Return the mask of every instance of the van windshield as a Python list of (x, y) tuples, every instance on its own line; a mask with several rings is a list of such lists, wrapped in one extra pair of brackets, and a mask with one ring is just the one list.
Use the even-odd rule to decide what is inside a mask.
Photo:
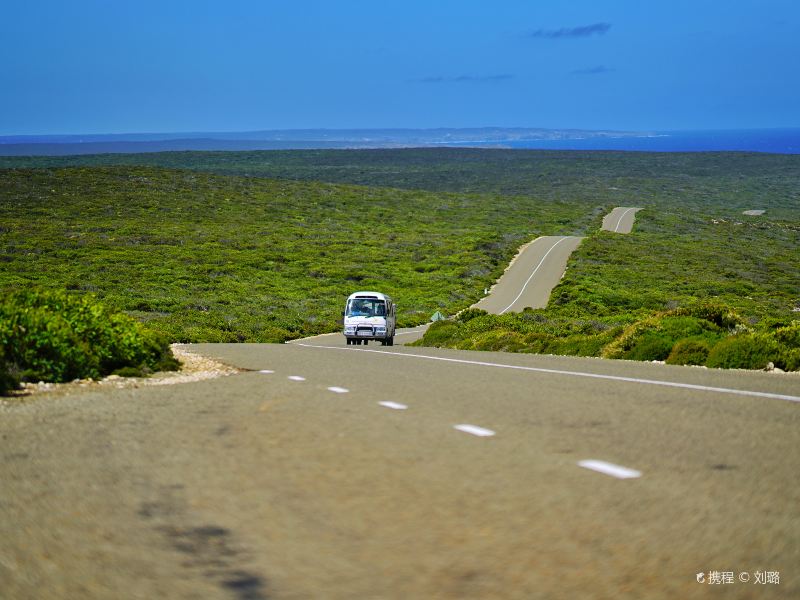
[(346, 312), (346, 316), (362, 316), (367, 317), (380, 316), (382, 317), (386, 315), (385, 301), (377, 299), (368, 299), (356, 298), (348, 301)]

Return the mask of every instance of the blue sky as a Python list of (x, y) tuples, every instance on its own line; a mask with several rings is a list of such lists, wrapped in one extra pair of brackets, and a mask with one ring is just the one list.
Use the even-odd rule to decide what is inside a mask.
[(0, 32), (0, 135), (36, 134), (215, 131), (304, 128), (478, 127), (483, 126), (650, 130), (800, 127), (800, 3), (795, 0), (442, 1), (168, 0), (5, 0)]

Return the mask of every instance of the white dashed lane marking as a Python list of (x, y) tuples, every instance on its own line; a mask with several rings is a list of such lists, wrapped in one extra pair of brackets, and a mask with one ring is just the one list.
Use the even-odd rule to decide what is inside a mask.
[(265, 370), (260, 370), (259, 373), (264, 374), (273, 374), (274, 372), (275, 371), (271, 370), (263, 369)]
[(402, 404), (398, 403), (389, 401), (383, 401), (378, 403), (380, 405), (391, 409), (398, 410), (406, 410), (409, 406)]
[(350, 392), (349, 391), (349, 390), (345, 388), (334, 386), (326, 388), (332, 392), (341, 394)]
[(307, 380), (304, 377), (295, 375), (292, 375), (287, 378), (293, 381), (299, 381), (299, 382)]
[(614, 477), (621, 479), (638, 478), (643, 474), (639, 471), (611, 463), (593, 459), (591, 460), (584, 460), (579, 462), (578, 465), (584, 468), (588, 469)]
[(454, 429), (477, 436), (482, 437), (486, 437), (493, 436), (497, 433), (488, 429), (473, 425), (467, 424), (454, 425)]

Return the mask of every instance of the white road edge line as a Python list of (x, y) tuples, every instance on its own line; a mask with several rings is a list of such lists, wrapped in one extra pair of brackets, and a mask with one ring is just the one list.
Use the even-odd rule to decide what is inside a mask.
[(382, 401), (377, 403), (385, 407), (396, 410), (406, 410), (409, 406), (402, 404), (398, 403), (389, 401)]
[(569, 237), (564, 237), (556, 242), (544, 255), (538, 264), (528, 278), (517, 296), (507, 307), (502, 310), (499, 314), (503, 314), (513, 306), (522, 295), (533, 277), (549, 255), (557, 245), (568, 239), (570, 239), (575, 236), (567, 236)]
[(329, 391), (340, 394), (349, 392), (349, 390), (345, 388), (334, 386), (326, 388), (329, 390)]
[(289, 340), (284, 343), (288, 344), (293, 344), (307, 340), (310, 340), (325, 337), (337, 335), (343, 335), (341, 331), (337, 332), (334, 332), (315, 335), (297, 339), (293, 340)]
[(454, 429), (477, 436), (482, 437), (487, 437), (494, 436), (496, 432), (488, 429), (473, 425), (467, 424), (460, 424), (452, 426)]
[(591, 459), (593, 460), (583, 460), (577, 463), (581, 467), (621, 479), (640, 478), (642, 473), (636, 470), (603, 461)]
[(301, 376), (291, 375), (293, 376), (288, 376), (288, 379), (295, 381), (301, 382), (306, 380), (307, 379)]
[(392, 352), (376, 350), (306, 344), (296, 344), (304, 347), (345, 351), (378, 353), (396, 357), (416, 358), (463, 364), (502, 368), (552, 374), (599, 379), (678, 388), (721, 393), (783, 400), (795, 402), (800, 402), (800, 396), (796, 396), (764, 392), (707, 386), (702, 385), (610, 375), (536, 367), (532, 367), (458, 359), (400, 352)]

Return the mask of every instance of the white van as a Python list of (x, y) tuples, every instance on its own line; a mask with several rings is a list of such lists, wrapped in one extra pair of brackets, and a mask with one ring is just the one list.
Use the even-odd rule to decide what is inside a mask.
[(395, 333), (396, 319), (396, 306), (390, 297), (384, 294), (376, 292), (365, 291), (352, 294), (348, 297), (343, 315), (344, 333), (348, 344), (368, 344), (368, 340), (380, 340), (382, 345), (392, 346)]

